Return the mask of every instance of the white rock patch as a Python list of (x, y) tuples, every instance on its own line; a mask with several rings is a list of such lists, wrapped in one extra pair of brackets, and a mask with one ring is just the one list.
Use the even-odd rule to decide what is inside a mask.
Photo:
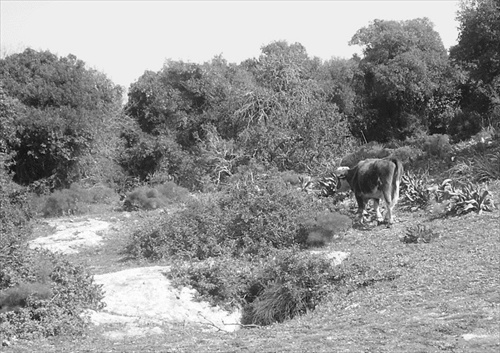
[(320, 250), (312, 250), (311, 249), (310, 254), (316, 255), (323, 256), (327, 259), (332, 261), (334, 266), (338, 266), (350, 256), (350, 253), (340, 251)]
[[(97, 284), (102, 284), (105, 295), (104, 301), (106, 305), (102, 312), (91, 312), (91, 320), (94, 324), (127, 323), (125, 331), (135, 332), (135, 327), (147, 325), (159, 325), (165, 322), (173, 322), (202, 324), (210, 328), (231, 332), (239, 328), (240, 312), (229, 313), (206, 302), (199, 302), (194, 300), (195, 290), (184, 288), (180, 290), (174, 288), (164, 274), (170, 267), (153, 266), (149, 267), (137, 268), (95, 276), (94, 278)], [(109, 336), (120, 337), (120, 333)], [(158, 331), (157, 326), (154, 331)]]
[(102, 241), (102, 237), (97, 233), (105, 231), (110, 227), (110, 223), (94, 219), (73, 222), (71, 219), (59, 219), (47, 221), (48, 225), (56, 228), (55, 233), (52, 235), (35, 239), (30, 242), (29, 246), (32, 248), (42, 248), (47, 249), (53, 252), (60, 252), (66, 254), (71, 254), (78, 253), (81, 247), (92, 247), (99, 246)]

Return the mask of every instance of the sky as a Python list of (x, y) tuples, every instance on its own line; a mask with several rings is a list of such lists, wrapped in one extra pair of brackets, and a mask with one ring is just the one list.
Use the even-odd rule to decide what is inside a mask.
[(289, 43), (302, 43), (310, 57), (316, 56), (326, 61), (332, 58), (350, 58), (354, 53), (361, 54), (360, 47), (347, 45), (357, 30), (367, 26), (375, 19), (400, 21), (423, 17), (430, 19), (447, 49), (456, 44), (458, 37), (458, 23), (455, 19), (459, 0), (397, 1), (360, 0), (342, 1), (209, 1), (46, 1), (0, 0), (0, 29), (1, 57), (23, 51), (27, 47), (37, 50), (47, 50), (59, 56), (75, 55), (89, 66), (104, 73), (115, 83), (127, 88), (147, 70), (159, 71), (167, 59), (196, 63), (204, 63), (219, 54), (230, 63), (237, 63), (252, 58), (258, 58), (262, 46), (278, 40), (285, 40)]

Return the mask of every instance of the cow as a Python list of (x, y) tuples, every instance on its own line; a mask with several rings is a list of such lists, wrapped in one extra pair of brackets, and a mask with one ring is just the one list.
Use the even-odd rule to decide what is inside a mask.
[(378, 223), (382, 222), (383, 218), (379, 208), (380, 199), (384, 198), (387, 208), (385, 219), (389, 226), (393, 223), (393, 209), (397, 202), (399, 197), (399, 189), (401, 178), (403, 174), (403, 166), (401, 161), (395, 158), (388, 157), (383, 159), (368, 159), (360, 161), (354, 168), (342, 167), (338, 168), (335, 174), (337, 175), (337, 192), (347, 191), (350, 189), (354, 192), (358, 207), (358, 216), (361, 223), (363, 223), (363, 215), (369, 199), (373, 199)]

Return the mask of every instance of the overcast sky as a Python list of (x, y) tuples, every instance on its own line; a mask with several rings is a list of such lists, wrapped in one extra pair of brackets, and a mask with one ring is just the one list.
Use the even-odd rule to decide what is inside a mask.
[(335, 57), (349, 58), (355, 53), (360, 53), (360, 47), (347, 45), (358, 29), (366, 26), (375, 19), (400, 20), (428, 17), (434, 24), (446, 48), (456, 44), (458, 34), (456, 16), (459, 1), (402, 1), (227, 1), (40, 1), (0, 0), (0, 28), (2, 57), (21, 51), (28, 47), (38, 50), (48, 50), (60, 56), (75, 55), (89, 66), (105, 73), (111, 80), (127, 88), (147, 70), (159, 71), (166, 59), (203, 63), (220, 54), (229, 62), (238, 63), (246, 59), (258, 57), (262, 46), (277, 40), (286, 40), (290, 43), (298, 42), (305, 46), (308, 54), (326, 60)]

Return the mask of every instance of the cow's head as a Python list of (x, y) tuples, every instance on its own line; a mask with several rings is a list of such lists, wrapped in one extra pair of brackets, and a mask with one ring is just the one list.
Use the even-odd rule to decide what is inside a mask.
[(350, 190), (350, 186), (346, 179), (347, 173), (349, 171), (349, 167), (340, 167), (335, 171), (335, 175), (337, 176), (337, 192), (346, 192)]

